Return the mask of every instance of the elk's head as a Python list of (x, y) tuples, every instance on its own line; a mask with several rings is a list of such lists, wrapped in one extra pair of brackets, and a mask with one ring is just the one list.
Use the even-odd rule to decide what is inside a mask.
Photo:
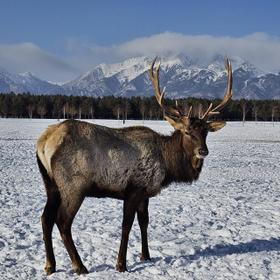
[(164, 102), (164, 89), (161, 91), (159, 80), (160, 63), (157, 67), (154, 67), (157, 58), (155, 58), (149, 70), (149, 74), (155, 91), (156, 98), (163, 111), (164, 118), (174, 127), (174, 129), (182, 134), (182, 145), (187, 153), (192, 153), (195, 157), (200, 159), (205, 158), (208, 154), (208, 149), (206, 143), (206, 139), (208, 132), (214, 132), (224, 127), (226, 123), (222, 121), (209, 121), (208, 118), (213, 115), (219, 114), (222, 109), (227, 105), (233, 95), (232, 88), (233, 79), (232, 76), (232, 67), (230, 62), (227, 58), (225, 64), (228, 76), (227, 90), (221, 103), (214, 108), (212, 102), (208, 109), (200, 116), (194, 116), (192, 113), (192, 105), (189, 109), (187, 113), (178, 107), (177, 102), (175, 107), (166, 106)]

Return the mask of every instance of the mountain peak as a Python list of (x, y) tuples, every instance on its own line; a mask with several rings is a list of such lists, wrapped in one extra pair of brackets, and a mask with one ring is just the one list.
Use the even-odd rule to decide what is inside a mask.
[[(0, 91), (5, 92), (13, 91), (19, 93), (28, 91), (32, 93), (45, 94), (59, 94), (101, 96), (111, 95), (128, 97), (135, 96), (150, 96), (154, 94), (152, 87), (147, 75), (147, 71), (152, 63), (153, 58), (142, 56), (140, 57), (133, 57), (120, 62), (109, 64), (102, 63), (98, 65), (91, 70), (71, 81), (61, 84), (54, 84), (40, 79), (30, 72), (18, 74), (11, 74), (0, 67)], [(224, 94), (226, 83), (226, 72), (224, 64), (225, 57), (221, 55), (214, 56), (211, 60), (203, 64), (198, 60), (184, 54), (180, 54), (176, 56), (167, 56), (161, 58), (161, 85), (166, 87), (166, 91), (169, 97), (176, 98), (196, 97), (207, 98), (221, 98)], [(233, 65), (234, 89), (234, 98), (253, 98), (260, 99), (269, 98), (280, 99), (277, 85), (280, 83), (280, 74), (265, 73), (249, 62), (239, 57), (229, 57)]]
[(22, 72), (24, 73), (20, 73), (18, 74), (23, 77), (32, 78), (36, 76), (31, 72)]

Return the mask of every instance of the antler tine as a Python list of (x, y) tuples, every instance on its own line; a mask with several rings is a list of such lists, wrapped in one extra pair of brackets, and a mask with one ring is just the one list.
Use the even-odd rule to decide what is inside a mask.
[(178, 100), (175, 100), (175, 106), (177, 111), (178, 111), (183, 118), (183, 116), (186, 117), (187, 116), (186, 112), (186, 108), (184, 108), (181, 106), (179, 104)]
[(151, 79), (153, 86), (155, 90), (155, 95), (158, 102), (161, 107), (163, 107), (163, 99), (165, 92), (164, 94), (164, 89), (161, 93), (159, 82), (159, 75), (160, 63), (159, 63), (154, 72), (154, 66), (156, 62), (157, 58), (157, 56), (153, 61), (151, 66), (149, 70), (150, 79)]
[(150, 77), (152, 77), (153, 79), (154, 75), (154, 71), (153, 71), (155, 63), (157, 59), (157, 57), (155, 57), (153, 61), (149, 70)]
[(227, 72), (228, 77), (227, 82), (227, 89), (223, 99), (221, 103), (217, 105), (213, 110), (212, 108), (213, 104), (211, 103), (209, 107), (202, 117), (202, 119), (204, 119), (212, 115), (219, 114), (222, 109), (228, 104), (231, 99), (233, 95), (232, 87), (233, 81), (232, 70), (232, 66), (228, 58), (227, 58), (225, 62), (225, 65)]
[(203, 115), (201, 119), (203, 119), (208, 115), (212, 108), (213, 104), (214, 103), (211, 103), (206, 111)]
[(227, 72), (228, 76), (227, 83), (227, 89), (224, 97), (222, 102), (211, 111), (213, 111), (220, 110), (224, 108), (230, 100), (233, 95), (232, 88), (233, 79), (232, 74), (232, 67), (230, 62), (229, 59), (226, 59), (225, 65)]
[(192, 113), (192, 108), (194, 107), (190, 106), (187, 116), (187, 118), (190, 118)]

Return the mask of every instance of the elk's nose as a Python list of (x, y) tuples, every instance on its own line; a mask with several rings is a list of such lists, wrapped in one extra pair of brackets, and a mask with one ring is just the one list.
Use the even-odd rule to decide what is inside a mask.
[(208, 154), (209, 153), (207, 149), (199, 149), (199, 154), (204, 157), (206, 157)]

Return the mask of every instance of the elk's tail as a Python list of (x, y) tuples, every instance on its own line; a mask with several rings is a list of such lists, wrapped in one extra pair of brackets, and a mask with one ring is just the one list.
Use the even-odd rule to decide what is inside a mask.
[(42, 176), (47, 194), (49, 200), (50, 199), (56, 202), (57, 206), (58, 207), (60, 203), (60, 194), (56, 182), (55, 184), (55, 180), (50, 177), (46, 169), (42, 163), (37, 153), (36, 152), (36, 156), (39, 169)]

